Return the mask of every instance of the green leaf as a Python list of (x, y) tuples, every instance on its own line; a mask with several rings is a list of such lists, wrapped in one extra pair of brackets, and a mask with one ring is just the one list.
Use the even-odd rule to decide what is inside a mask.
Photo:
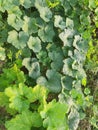
[(61, 90), (61, 75), (57, 72), (56, 71), (51, 69), (52, 70), (47, 70), (46, 74), (47, 78), (48, 78), (46, 87), (48, 87), (51, 91), (56, 92), (60, 92)]
[(0, 91), (4, 90), (6, 87), (9, 87), (9, 85), (13, 85), (13, 83), (18, 84), (21, 82), (22, 83), (24, 83), (26, 79), (25, 78), (24, 73), (21, 71), (20, 70), (17, 65), (12, 66), (14, 67), (3, 69), (3, 72), (0, 76)]
[(53, 29), (53, 25), (51, 23), (46, 26), (44, 27), (46, 28), (43, 28), (39, 29), (38, 34), (38, 35), (43, 42), (52, 42), (53, 40), (53, 38), (55, 34)]
[(56, 129), (61, 130), (66, 130), (64, 129), (68, 130), (68, 124), (67, 126), (68, 121), (67, 123), (66, 113), (68, 112), (68, 108), (67, 104), (62, 104), (58, 102), (54, 102), (56, 101), (54, 99), (53, 101), (46, 105), (47, 106), (43, 109), (44, 110), (40, 112), (41, 116), (42, 117), (44, 121), (43, 120), (43, 125), (46, 129), (47, 127), (47, 130), (58, 130)]
[(82, 51), (83, 53), (87, 53), (88, 48), (88, 44), (86, 40), (84, 41), (81, 36), (77, 35), (76, 34), (73, 42), (73, 46), (79, 51)]
[[(59, 48), (55, 48), (55, 51), (54, 49), (48, 53), (49, 58), (52, 60), (51, 67), (53, 69), (58, 71), (62, 69), (63, 63), (63, 54), (61, 49)], [(49, 49), (49, 48), (48, 47), (48, 49)]]
[(40, 75), (40, 67), (39, 63), (36, 58), (31, 58), (33, 59), (29, 58), (24, 58), (22, 64), (23, 65), (27, 68), (29, 72), (29, 76), (34, 79), (38, 78)]
[(8, 24), (12, 26), (14, 28), (19, 31), (23, 24), (23, 21), (18, 17), (14, 14), (8, 14), (8, 19), (7, 17)]
[(86, 77), (82, 79), (82, 85), (85, 86), (87, 85), (87, 78)]
[(63, 76), (61, 79), (62, 87), (68, 90), (71, 90), (72, 88), (73, 78), (69, 76)]
[(59, 28), (63, 30), (64, 28), (65, 30), (66, 25), (64, 21), (63, 22), (63, 18), (59, 15), (55, 15), (54, 18), (55, 18), (54, 22), (54, 26)]
[(38, 37), (34, 37), (30, 36), (28, 43), (29, 48), (31, 49), (36, 53), (40, 51), (41, 49), (41, 41)]
[(32, 101), (34, 102), (38, 100), (39, 100), (42, 105), (44, 102), (44, 106), (46, 104), (46, 100), (48, 93), (48, 89), (42, 86), (38, 85), (37, 85), (33, 88), (32, 93)]
[(32, 130), (31, 129), (32, 126), (36, 127), (40, 127), (42, 124), (42, 120), (40, 116), (37, 112), (32, 113), (31, 111), (23, 111), (25, 112), (21, 112), (23, 113), (18, 115), (17, 116), (9, 121), (6, 121), (5, 125), (7, 129), (8, 130), (18, 130), (16, 129), (21, 130), (26, 130), (24, 129), (28, 130)]
[(28, 34), (22, 31), (19, 32), (19, 33), (14, 30), (9, 32), (8, 33), (8, 38), (7, 39), (8, 43), (10, 43), (15, 47), (18, 49), (24, 49), (22, 48), (26, 47), (28, 39)]
[(31, 1), (31, 0), (26, 1), (28, 0), (20, 0), (21, 5), (25, 7), (26, 9), (30, 8), (32, 4)]
[(89, 88), (85, 88), (84, 92), (87, 96), (88, 95), (90, 94), (90, 89)]
[[(18, 111), (19, 112), (21, 112), (27, 110), (29, 107), (30, 102), (25, 98), (27, 97), (23, 97), (25, 96), (19, 92), (19, 88), (18, 88), (15, 86), (12, 87), (14, 88), (10, 87), (9, 87), (5, 89), (5, 93), (9, 98), (10, 104), (9, 102), (9, 107)], [(26, 90), (26, 86), (24, 86), (25, 88)]]
[(5, 53), (5, 49), (1, 47), (0, 48), (0, 60), (3, 60), (1, 61), (5, 60), (6, 56)]
[(72, 20), (68, 18), (66, 18), (66, 27), (69, 28), (73, 29), (74, 25), (74, 24), (73, 20)]
[(38, 31), (37, 20), (35, 18), (31, 18), (26, 16), (24, 16), (24, 22), (22, 27), (23, 31), (29, 34), (36, 33)]
[(77, 130), (79, 124), (79, 120), (80, 120), (78, 111), (74, 108), (72, 108), (70, 113), (68, 117), (69, 121), (69, 126), (70, 130)]
[(61, 91), (61, 75), (57, 72), (55, 70), (51, 69), (52, 70), (47, 70), (46, 75), (47, 78), (46, 78), (42, 76), (37, 79), (37, 84), (42, 85), (46, 87), (51, 91), (57, 93)]
[(45, 22), (49, 22), (52, 17), (52, 13), (50, 9), (45, 5), (46, 3), (42, 0), (38, 1), (37, 2), (36, 0), (35, 5), (38, 10), (40, 14), (40, 16)]
[(75, 33), (75, 31), (69, 28), (68, 29), (64, 29), (64, 31), (59, 34), (59, 38), (63, 41), (64, 46), (68, 46), (71, 47), (73, 42), (73, 38)]
[(68, 58), (63, 61), (64, 63), (63, 69), (63, 73), (66, 75), (72, 76), (73, 78), (73, 74), (74, 70), (73, 72), (72, 67), (73, 59), (69, 58)]
[(80, 52), (76, 49), (74, 49), (74, 56), (73, 54), (72, 58), (79, 63), (83, 63), (84, 64), (86, 58), (85, 53), (81, 52)]

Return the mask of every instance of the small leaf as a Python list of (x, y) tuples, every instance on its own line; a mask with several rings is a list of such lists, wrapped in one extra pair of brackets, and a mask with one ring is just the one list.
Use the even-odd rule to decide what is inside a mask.
[(82, 85), (85, 86), (86, 86), (87, 82), (87, 78), (86, 77), (82, 79)]
[(72, 20), (68, 18), (66, 20), (66, 27), (73, 29), (72, 28), (74, 27), (74, 23), (73, 20)]

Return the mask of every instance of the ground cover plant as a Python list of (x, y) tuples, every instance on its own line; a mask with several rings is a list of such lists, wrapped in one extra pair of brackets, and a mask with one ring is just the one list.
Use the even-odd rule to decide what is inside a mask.
[(51, 0), (0, 0), (0, 129), (3, 130), (98, 130), (98, 51), (97, 53), (98, 45), (98, 1), (96, 0)]

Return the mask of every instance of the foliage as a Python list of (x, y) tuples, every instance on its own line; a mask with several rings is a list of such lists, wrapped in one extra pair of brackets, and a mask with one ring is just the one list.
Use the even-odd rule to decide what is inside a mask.
[[(86, 109), (91, 107), (94, 103), (94, 107), (91, 110), (93, 114), (90, 114), (89, 119), (88, 119), (91, 126), (97, 129), (98, 128), (97, 123), (98, 120), (97, 113), (98, 104), (95, 105), (96, 101), (95, 100), (97, 96), (97, 90), (94, 97), (91, 91), (88, 86), (88, 78), (86, 72), (91, 71), (97, 75), (98, 69), (98, 62), (97, 49), (98, 37), (97, 39), (98, 31), (98, 4), (97, 0), (85, 0), (81, 1), (77, 0), (23, 0), (1, 0), (0, 3), (0, 70), (0, 106), (5, 108), (7, 112), (12, 116), (7, 119), (5, 125), (8, 130), (24, 129), (28, 130), (33, 129), (45, 130), (43, 129), (52, 130), (66, 130), (74, 130), (78, 129), (81, 120), (86, 119), (88, 115)], [(49, 94), (52, 93), (59, 95), (48, 102)], [(3, 67), (3, 62), (5, 64)]]

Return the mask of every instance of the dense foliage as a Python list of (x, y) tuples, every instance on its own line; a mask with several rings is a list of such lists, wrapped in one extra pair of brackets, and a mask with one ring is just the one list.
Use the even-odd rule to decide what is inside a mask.
[(88, 129), (97, 130), (98, 128), (98, 102), (98, 80), (96, 80), (95, 88), (91, 87), (93, 79), (92, 75), (97, 76), (98, 72), (98, 51), (97, 53), (98, 45), (98, 1), (96, 0), (29, 0), (0, 0), (0, 107), (4, 110), (6, 114), (4, 117), (0, 116), (0, 123), (4, 125), (6, 130), (75, 130), (82, 130), (81, 124), (84, 123), (84, 130)]

